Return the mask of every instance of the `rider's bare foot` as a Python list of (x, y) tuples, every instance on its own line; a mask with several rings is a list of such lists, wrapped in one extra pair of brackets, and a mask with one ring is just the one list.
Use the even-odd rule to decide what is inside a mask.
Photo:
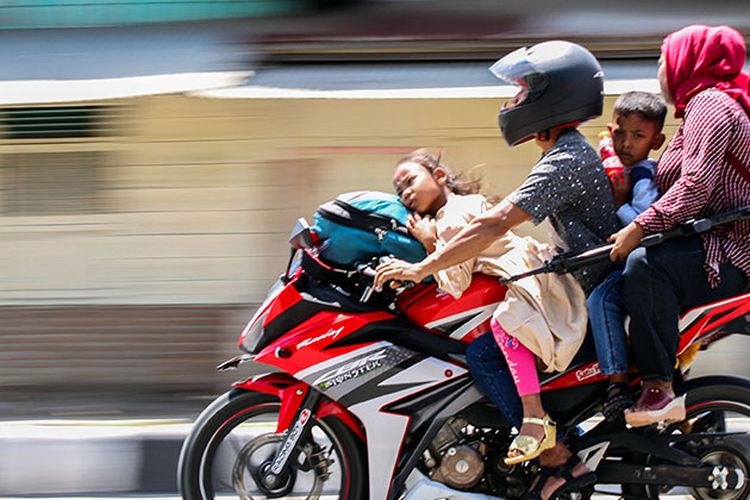
[[(577, 456), (573, 455), (564, 444), (557, 442), (556, 446), (542, 453), (539, 458), (543, 470), (532, 484), (527, 494), (531, 498), (539, 498), (546, 500), (564, 490), (566, 485), (571, 486), (571, 493), (596, 482), (596, 477)], [(545, 481), (540, 490), (538, 484), (540, 478)]]
[(546, 450), (540, 455), (539, 460), (540, 465), (544, 467), (557, 467), (565, 463), (570, 458), (572, 454), (566, 446), (565, 444), (558, 442), (553, 448)]
[[(548, 500), (552, 495), (554, 493), (566, 483), (566, 479), (559, 476), (551, 476), (546, 482), (542, 489), (541, 496), (542, 500)], [(572, 477), (576, 479), (581, 477), (590, 472), (589, 470), (583, 462), (578, 462), (571, 470)]]

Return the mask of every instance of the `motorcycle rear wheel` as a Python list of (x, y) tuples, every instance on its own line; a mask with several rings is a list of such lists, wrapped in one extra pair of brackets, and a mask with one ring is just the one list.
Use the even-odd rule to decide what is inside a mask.
[[(716, 377), (716, 383), (707, 383), (688, 390), (686, 405), (687, 414), (685, 420), (666, 429), (666, 433), (685, 432), (694, 433), (699, 426), (698, 433), (729, 432), (739, 431), (736, 425), (744, 419), (750, 418), (750, 384), (743, 380), (732, 377)], [(724, 500), (744, 500), (750, 497), (750, 484), (747, 480), (750, 469), (750, 457), (748, 453), (750, 442), (750, 432), (746, 431), (744, 435), (726, 437), (723, 443), (718, 443), (709, 447), (698, 457), (705, 463), (722, 462), (728, 466), (739, 467), (745, 476), (745, 485), (738, 491), (728, 491), (700, 489), (690, 489), (691, 496), (699, 500), (719, 499)], [(623, 498), (628, 499), (658, 499), (661, 494), (666, 494), (669, 489), (650, 486), (623, 485)], [(651, 463), (651, 457), (645, 457), (645, 463)]]
[(257, 481), (260, 473), (266, 467), (283, 441), (283, 434), (274, 434), (280, 405), (279, 399), (269, 395), (246, 391), (233, 390), (217, 398), (198, 418), (183, 445), (178, 466), (178, 486), (184, 500), (207, 500), (217, 498), (239, 498), (243, 500), (253, 500), (293, 496), (313, 500), (319, 498), (340, 498), (344, 500), (357, 500), (366, 497), (367, 488), (364, 446), (359, 438), (345, 425), (335, 418), (314, 420), (310, 437), (298, 446), (294, 461), (290, 464), (291, 472), (277, 488), (270, 490)]

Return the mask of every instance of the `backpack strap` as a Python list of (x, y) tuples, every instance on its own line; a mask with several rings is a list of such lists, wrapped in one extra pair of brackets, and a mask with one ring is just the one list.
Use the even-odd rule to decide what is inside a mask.
[(392, 231), (408, 236), (410, 235), (407, 228), (397, 220), (377, 213), (364, 211), (340, 200), (334, 200), (323, 205), (318, 210), (321, 215), (333, 221), (343, 225), (372, 232), (382, 239), (387, 231)]

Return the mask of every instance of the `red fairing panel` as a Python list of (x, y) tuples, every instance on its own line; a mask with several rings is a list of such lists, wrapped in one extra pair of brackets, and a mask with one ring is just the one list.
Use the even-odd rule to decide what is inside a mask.
[[(370, 323), (395, 318), (391, 314), (380, 311), (368, 313), (342, 313), (334, 311), (322, 311), (294, 328), (278, 340), (270, 344), (257, 355), (255, 361), (278, 367), (289, 373), (295, 373), (346, 353), (359, 349), (370, 344), (360, 344), (324, 350), (329, 345), (342, 339)], [(279, 357), (279, 347), (288, 353), (288, 357)]]
[(302, 297), (293, 285), (300, 276), (300, 271), (292, 277), (292, 279), (277, 292), (273, 296), (269, 295), (261, 306), (255, 313), (252, 318), (245, 327), (238, 341), (239, 348), (242, 349), (246, 337), (258, 321), (262, 321), (262, 327), (264, 327), (294, 305), (302, 300)]
[[(288, 430), (292, 424), (294, 417), (297, 413), (309, 390), (309, 386), (283, 373), (272, 373), (260, 375), (233, 384), (234, 388), (263, 393), (277, 396), (281, 403), (280, 413), (276, 433), (280, 433)], [(355, 416), (351, 414), (348, 410), (334, 401), (324, 400), (319, 406), (315, 414), (316, 418), (323, 418), (331, 416), (336, 417), (349, 427), (356, 435), (365, 441), (365, 435), (361, 425)]]
[(678, 350), (679, 355), (698, 339), (712, 333), (716, 333), (723, 326), (740, 317), (750, 315), (750, 293), (734, 297), (695, 308), (687, 312), (680, 320), (679, 326), (681, 334)]
[(264, 322), (264, 326), (266, 325), (275, 319), (281, 314), (287, 311), (296, 303), (301, 301), (302, 298), (299, 292), (293, 285), (297, 281), (299, 274), (297, 274), (287, 283), (283, 289), (273, 301), (270, 305), (269, 313)]
[[(466, 330), (451, 336), (468, 344), (477, 337), (490, 331), (489, 323), (495, 307), (504, 299), (507, 289), (496, 278), (477, 273), (473, 275), (472, 282), (469, 288), (465, 291), (460, 299), (455, 299), (450, 295), (440, 291), (435, 283), (421, 284), (400, 296), (397, 305), (411, 320), (427, 329), (444, 333), (454, 332), (464, 326), (469, 326)], [(466, 325), (474, 318), (478, 318), (476, 322)]]
[(544, 382), (541, 388), (542, 392), (548, 392), (568, 388), (577, 387), (607, 380), (607, 376), (601, 374), (598, 362), (589, 362), (575, 369), (564, 372)]

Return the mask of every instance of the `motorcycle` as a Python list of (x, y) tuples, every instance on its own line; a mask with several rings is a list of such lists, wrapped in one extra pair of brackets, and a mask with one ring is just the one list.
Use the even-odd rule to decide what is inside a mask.
[[(190, 500), (223, 497), (255, 498), (428, 499), (463, 499), (520, 498), (540, 470), (536, 462), (509, 466), (502, 462), (514, 432), (496, 408), (478, 391), (466, 367), (465, 352), (469, 342), (490, 330), (488, 321), (507, 289), (495, 279), (477, 274), (460, 300), (440, 292), (433, 282), (374, 292), (371, 283), (377, 261), (340, 270), (323, 261), (305, 223), (293, 230), (289, 265), (241, 334), (238, 345), (245, 353), (220, 364), (219, 370), (234, 369), (247, 362), (268, 364), (278, 370), (240, 380), (202, 412), (183, 444), (178, 467), (178, 484), (183, 498)], [(750, 497), (750, 439), (744, 430), (750, 417), (750, 380), (730, 375), (686, 378), (677, 370), (676, 388), (686, 395), (687, 419), (677, 424), (633, 429), (598, 417), (607, 384), (593, 356), (573, 363), (566, 371), (542, 376), (542, 399), (568, 444), (598, 477), (597, 487), (611, 484), (625, 498), (656, 498), (678, 486), (696, 498), (741, 500)], [(696, 348), (705, 349), (731, 334), (750, 334), (750, 292), (690, 310), (681, 317), (679, 353)], [(594, 488), (588, 488), (564, 498), (590, 498)], [(639, 383), (636, 372), (632, 373), (632, 385)]]

